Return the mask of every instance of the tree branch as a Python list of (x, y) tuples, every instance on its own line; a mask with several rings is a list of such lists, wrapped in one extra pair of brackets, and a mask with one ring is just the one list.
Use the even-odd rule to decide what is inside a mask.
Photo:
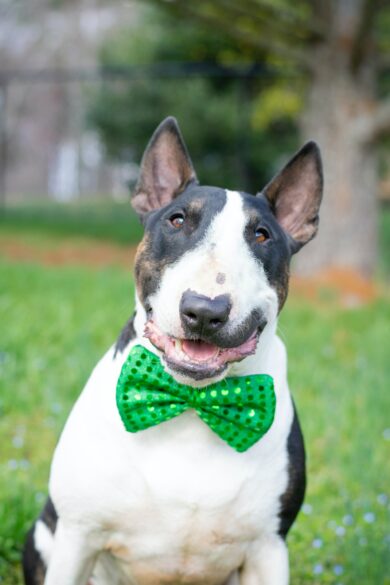
[(356, 124), (356, 135), (357, 139), (364, 143), (376, 142), (377, 140), (386, 135), (390, 134), (390, 99), (380, 102), (372, 114), (360, 117)]
[(353, 41), (350, 60), (352, 71), (356, 72), (363, 61), (368, 50), (369, 40), (377, 8), (381, 2), (377, 0), (363, 0), (359, 21)]
[(227, 19), (218, 14), (206, 13), (198, 10), (194, 6), (200, 6), (193, 3), (170, 2), (170, 6), (175, 8), (176, 12), (180, 15), (187, 18), (194, 18), (200, 21), (207, 26), (213, 29), (218, 28), (231, 37), (237, 39), (253, 49), (264, 51), (271, 51), (280, 56), (290, 61), (294, 60), (306, 70), (312, 70), (313, 64), (310, 53), (277, 41), (274, 37), (259, 33), (257, 34), (241, 26), (231, 19)]
[[(313, 16), (303, 16), (298, 11), (285, 6), (276, 6), (268, 0), (242, 0), (239, 2), (234, 2), (236, 6), (246, 6), (249, 11), (250, 9), (252, 14), (267, 20), (268, 24), (274, 22), (283, 26), (287, 29), (293, 29), (296, 34), (311, 38), (316, 37), (324, 37), (326, 30), (321, 21)], [(217, 3), (222, 0), (214, 0), (214, 4)]]
[(269, 8), (253, 0), (240, 0), (240, 3), (235, 0), (214, 0), (213, 6), (219, 12), (231, 18), (234, 23), (236, 19), (241, 17), (250, 20), (253, 25), (259, 27), (259, 31), (267, 31), (268, 36), (272, 35), (277, 35), (285, 39), (286, 45), (290, 42), (295, 44), (304, 42), (309, 35), (313, 33), (305, 27), (303, 22), (299, 21), (299, 25), (294, 21), (291, 22), (289, 15), (279, 14), (277, 19)]

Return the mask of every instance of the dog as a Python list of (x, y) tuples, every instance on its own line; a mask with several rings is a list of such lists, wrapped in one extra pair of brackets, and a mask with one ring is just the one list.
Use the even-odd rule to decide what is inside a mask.
[[(287, 383), (286, 350), (276, 334), (277, 319), (287, 297), (291, 256), (316, 235), (323, 185), (320, 150), (315, 142), (308, 142), (258, 195), (200, 185), (176, 120), (169, 117), (158, 126), (143, 156), (138, 183), (131, 200), (146, 229), (135, 259), (136, 311), (121, 333), (118, 340), (97, 365), (70, 414), (54, 454), (49, 483), (49, 500), (27, 536), (23, 557), (25, 585), (180, 585), (285, 585), (290, 581), (286, 536), (302, 505), (305, 489), (305, 452), (301, 430)], [(269, 430), (249, 448), (241, 452), (219, 437), (191, 407), (175, 417), (138, 432), (126, 432), (115, 401), (116, 387), (126, 360), (136, 345), (158, 357), (167, 376), (187, 388), (190, 396), (235, 377), (265, 375), (272, 377), (276, 399), (274, 418)]]

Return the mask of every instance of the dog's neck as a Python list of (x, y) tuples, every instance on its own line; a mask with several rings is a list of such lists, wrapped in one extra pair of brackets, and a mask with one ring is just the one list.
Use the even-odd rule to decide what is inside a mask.
[[(247, 357), (241, 361), (230, 364), (226, 373), (221, 377), (230, 376), (240, 376), (254, 374), (267, 373), (274, 376), (274, 357), (276, 337), (277, 319), (268, 323), (262, 332), (258, 341), (256, 352), (252, 355)], [(155, 354), (160, 356), (159, 352), (149, 340), (144, 337), (144, 331), (147, 320), (146, 312), (136, 293), (135, 298), (135, 313), (134, 326), (137, 341)], [(178, 381), (196, 387), (204, 386), (216, 380), (212, 380), (196, 381), (183, 378), (170, 372)]]

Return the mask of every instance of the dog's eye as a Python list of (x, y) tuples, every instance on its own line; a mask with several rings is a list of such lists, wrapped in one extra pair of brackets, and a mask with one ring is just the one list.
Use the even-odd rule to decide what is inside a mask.
[(268, 231), (265, 228), (261, 227), (256, 229), (255, 234), (256, 239), (256, 243), (263, 243), (269, 239), (270, 239), (270, 235)]
[(174, 213), (169, 219), (169, 221), (173, 227), (177, 229), (181, 228), (184, 223), (185, 219), (184, 215), (181, 213)]

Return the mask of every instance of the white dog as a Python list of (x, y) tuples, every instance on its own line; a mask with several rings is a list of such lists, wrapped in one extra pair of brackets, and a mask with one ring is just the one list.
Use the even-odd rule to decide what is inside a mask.
[[(118, 341), (98, 363), (70, 415), (54, 455), (47, 504), (28, 536), (23, 558), (26, 585), (178, 585), (286, 585), (289, 580), (288, 555), (285, 539), (302, 503), (305, 486), (305, 456), (301, 432), (287, 384), (285, 347), (276, 335), (277, 317), (287, 297), (290, 258), (316, 234), (322, 191), (322, 174), (319, 148), (312, 142), (305, 145), (276, 177), (257, 196), (199, 185), (175, 119), (167, 118), (156, 131), (143, 157), (140, 178), (132, 201), (146, 228), (138, 251), (135, 270), (137, 290), (135, 314), (124, 329)], [(210, 392), (210, 385), (261, 375), (271, 376), (277, 403), (269, 429), (246, 449), (228, 443), (190, 407), (177, 416), (136, 432), (126, 431), (116, 399), (116, 389), (122, 368), (131, 360), (136, 345), (158, 357), (158, 367), (191, 397)], [(157, 383), (153, 392), (162, 392)]]

